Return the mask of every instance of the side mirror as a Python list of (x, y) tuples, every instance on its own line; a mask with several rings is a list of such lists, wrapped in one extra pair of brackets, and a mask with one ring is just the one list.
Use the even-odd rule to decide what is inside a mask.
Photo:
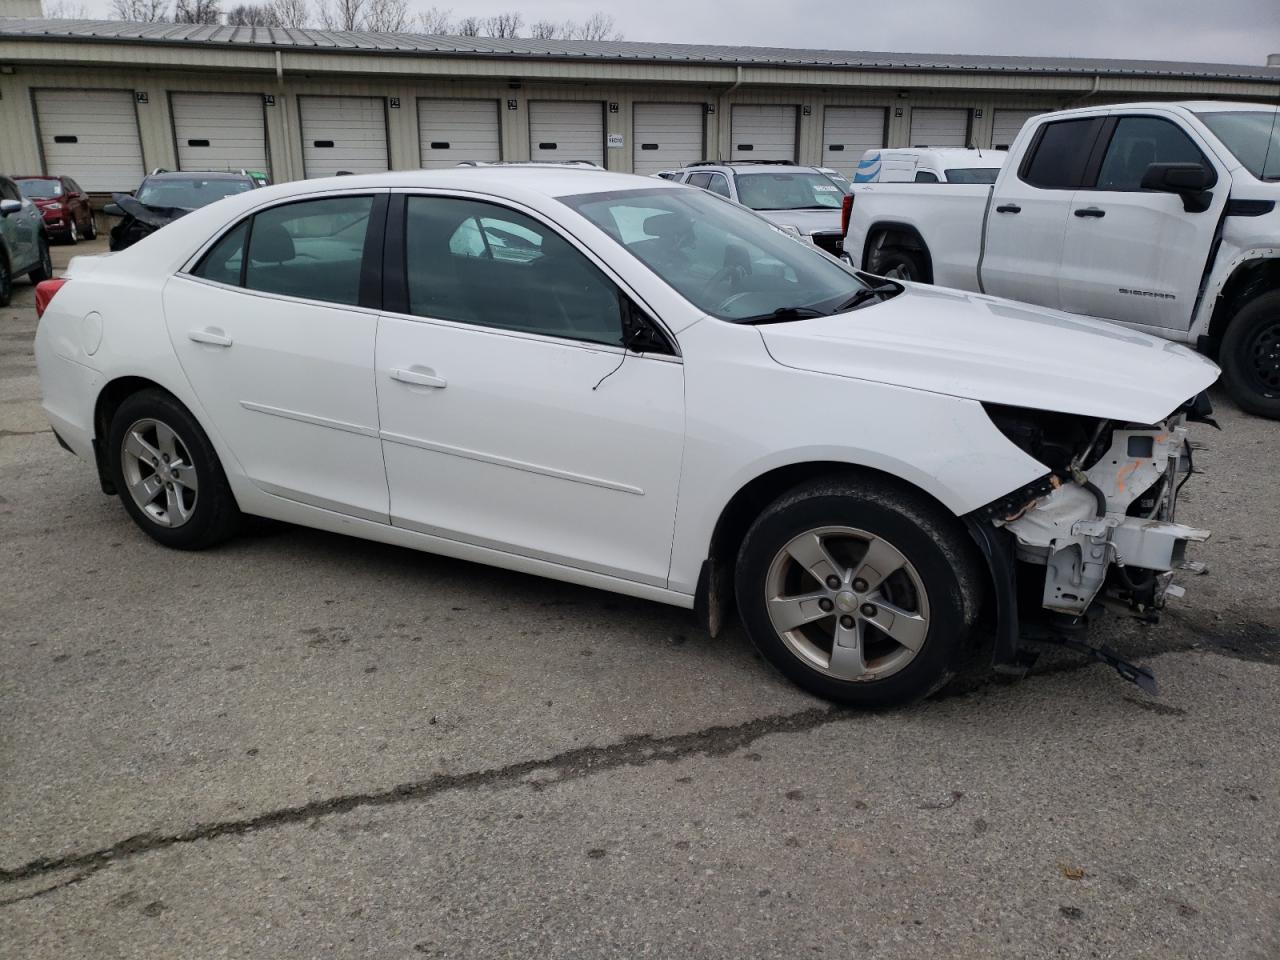
[(0, 200), (0, 218), (7, 217), (22, 210), (23, 206), (22, 202), (10, 199)]
[(107, 204), (102, 208), (102, 212), (107, 216), (120, 217), (124, 217), (124, 212), (117, 203), (112, 202)]
[(1185, 212), (1202, 212), (1208, 209), (1211, 198), (1207, 193), (1216, 183), (1217, 177), (1212, 169), (1200, 163), (1152, 163), (1147, 168), (1140, 183), (1141, 189), (1176, 194), (1182, 197)]

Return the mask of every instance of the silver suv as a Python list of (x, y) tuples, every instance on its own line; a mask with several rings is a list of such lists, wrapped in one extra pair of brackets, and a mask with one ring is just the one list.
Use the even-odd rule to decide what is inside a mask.
[(25, 273), (34, 284), (51, 278), (54, 274), (42, 212), (31, 200), (23, 196), (15, 182), (8, 177), (0, 176), (0, 307), (8, 305), (11, 295), (14, 278)]
[(841, 210), (844, 190), (818, 168), (796, 165), (786, 161), (732, 161), (724, 163), (702, 162), (692, 164), (680, 171), (677, 181), (702, 188), (735, 201), (755, 211), (785, 230), (804, 238), (833, 256), (840, 257), (843, 245)]

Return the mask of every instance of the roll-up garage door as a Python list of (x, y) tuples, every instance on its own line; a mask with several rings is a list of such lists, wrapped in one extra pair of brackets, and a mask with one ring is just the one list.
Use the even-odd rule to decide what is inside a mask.
[(798, 111), (796, 106), (752, 105), (733, 105), (731, 117), (731, 160), (779, 160), (794, 161), (796, 157)]
[(679, 168), (703, 159), (704, 145), (704, 108), (702, 104), (639, 103), (633, 106), (633, 173), (640, 175), (651, 175), (661, 170)]
[(171, 107), (179, 168), (183, 170), (234, 170), (243, 169), (269, 172), (262, 96), (254, 94), (175, 93), (171, 93)]
[(992, 146), (996, 148), (1007, 149), (1012, 143), (1027, 120), (1044, 111), (1024, 110), (996, 109), (993, 114)]
[(851, 178), (861, 157), (868, 150), (884, 147), (886, 110), (882, 108), (844, 107), (827, 107), (824, 112), (823, 149), (823, 166), (835, 169)]
[(463, 161), (495, 162), (501, 159), (498, 104), (497, 100), (467, 99), (434, 99), (422, 98), (417, 101), (421, 152), (421, 167), (426, 168), (452, 167)]
[(389, 169), (385, 103), (382, 97), (351, 97), (306, 95), (299, 98), (305, 176), (309, 178), (332, 176), (343, 170), (357, 174), (384, 172)]
[(604, 103), (597, 101), (531, 101), (529, 105), (530, 155), (532, 160), (546, 162), (584, 160), (604, 166)]
[(34, 95), (45, 173), (73, 177), (87, 192), (134, 191), (145, 174), (133, 92), (129, 91), (37, 90)]
[(965, 109), (937, 108), (913, 108), (911, 113), (910, 142), (913, 147), (968, 147), (969, 111)]

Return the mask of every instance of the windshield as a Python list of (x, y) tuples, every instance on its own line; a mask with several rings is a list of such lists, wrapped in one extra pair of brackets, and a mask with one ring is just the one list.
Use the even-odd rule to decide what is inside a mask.
[(1280, 110), (1239, 111), (1205, 112), (1196, 114), (1201, 120), (1253, 176), (1268, 181), (1280, 180)]
[(47, 199), (59, 197), (63, 193), (60, 181), (52, 179), (18, 179), (16, 182), (24, 196), (31, 199)]
[(994, 184), (1001, 169), (997, 167), (983, 167), (981, 168), (950, 168), (945, 170), (947, 182), (962, 184)]
[(739, 202), (754, 210), (836, 209), (841, 207), (843, 193), (829, 178), (818, 173), (775, 170), (768, 172), (736, 174)]
[(745, 321), (771, 318), (775, 311), (797, 309), (831, 314), (845, 308), (850, 298), (868, 287), (848, 268), (814, 248), (788, 236), (759, 217), (726, 200), (703, 190), (661, 189), (632, 190), (567, 197), (560, 200), (602, 229), (671, 287), (700, 309), (727, 321)]
[(138, 201), (149, 206), (197, 209), (222, 198), (252, 189), (252, 183), (247, 180), (220, 178), (210, 179), (198, 177), (184, 178), (167, 178), (144, 181), (136, 195)]

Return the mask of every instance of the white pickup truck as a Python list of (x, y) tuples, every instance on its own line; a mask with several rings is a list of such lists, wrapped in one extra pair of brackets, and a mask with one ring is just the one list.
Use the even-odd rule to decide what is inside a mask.
[(1243, 409), (1280, 419), (1280, 124), (1278, 107), (1254, 103), (1189, 102), (1112, 105), (1060, 111), (1031, 118), (1019, 133), (994, 186), (887, 183), (856, 184), (846, 203), (845, 257), (856, 266), (876, 274), (970, 290), (1116, 321), (1168, 339), (1193, 344), (1219, 361), (1226, 387)]

